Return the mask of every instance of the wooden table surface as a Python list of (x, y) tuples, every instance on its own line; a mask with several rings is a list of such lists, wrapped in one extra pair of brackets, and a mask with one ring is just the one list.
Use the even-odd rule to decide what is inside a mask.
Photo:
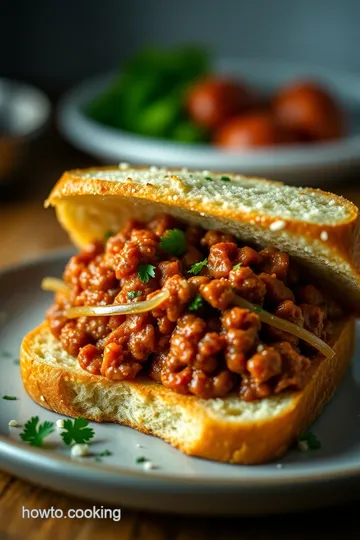
[[(54, 507), (62, 509), (93, 508), (93, 502), (80, 501), (27, 483), (0, 471), (0, 540), (20, 540), (71, 539), (78, 540), (115, 538), (133, 540), (198, 540), (211, 538), (255, 540), (270, 539), (340, 539), (360, 539), (359, 511), (356, 504), (304, 514), (259, 518), (203, 518), (153, 514), (122, 508), (121, 522), (97, 519), (79, 519), (69, 520), (52, 518), (44, 519), (25, 519), (21, 517), (21, 508), (38, 509)], [(48, 191), (63, 169), (93, 164), (92, 159), (72, 150), (54, 136), (42, 142), (37, 151), (37, 160), (33, 161), (26, 177), (27, 185), (17, 188), (0, 201), (0, 267), (26, 259), (68, 244), (67, 236), (58, 226), (53, 211), (42, 209), (42, 202)], [(333, 190), (360, 204), (360, 189), (344, 183)]]

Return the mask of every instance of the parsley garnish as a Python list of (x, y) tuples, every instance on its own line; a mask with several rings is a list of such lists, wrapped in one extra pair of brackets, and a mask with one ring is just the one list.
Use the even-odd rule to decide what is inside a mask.
[(322, 448), (321, 447), (321, 443), (313, 432), (308, 431), (302, 434), (299, 439), (299, 442), (306, 442), (309, 448), (310, 449), (314, 450)]
[(227, 182), (231, 182), (231, 178), (227, 176), (221, 176), (220, 180), (221, 179), (223, 181)]
[(105, 232), (104, 236), (104, 240), (105, 242), (109, 240), (109, 238), (115, 235), (115, 233), (113, 231), (109, 230)]
[(202, 261), (199, 262), (192, 265), (188, 271), (188, 273), (191, 273), (195, 275), (199, 274), (203, 268), (207, 263), (207, 258)]
[(236, 270), (240, 268), (242, 265), (242, 263), (240, 263), (236, 264), (235, 266), (233, 266), (232, 270)]
[(107, 449), (95, 455), (95, 461), (100, 462), (102, 461), (101, 457), (106, 457), (112, 455), (112, 453), (108, 450)]
[(44, 441), (44, 439), (54, 431), (54, 422), (46, 421), (42, 424), (38, 425), (39, 421), (39, 417), (36, 416), (31, 418), (25, 425), (23, 431), (20, 435), (21, 439), (25, 442), (27, 442), (31, 445), (41, 447)]
[(14, 362), (14, 364), (19, 365), (20, 365), (20, 359), (15, 359)]
[(1, 397), (3, 398), (1, 399), (8, 400), (16, 400), (18, 399), (14, 396), (5, 395)]
[(263, 309), (261, 306), (254, 306), (254, 311), (255, 313), (259, 313), (264, 310)]
[(180, 256), (184, 254), (186, 250), (186, 240), (185, 233), (181, 230), (176, 228), (174, 229), (170, 229), (166, 230), (165, 235), (161, 237), (160, 247), (165, 251), (170, 254), (174, 256)]
[(136, 463), (143, 463), (147, 461), (148, 461), (148, 459), (142, 456), (137, 458), (136, 459)]
[(154, 278), (155, 276), (155, 266), (148, 264), (140, 264), (138, 268), (138, 274), (140, 278), (143, 283), (147, 283), (149, 281), (150, 277)]
[(106, 449), (99, 454), (101, 458), (102, 457), (106, 457), (112, 455), (112, 453), (108, 450)]
[(212, 178), (208, 176), (206, 176), (205, 179), (209, 181), (212, 181)]
[(88, 421), (80, 416), (73, 421), (69, 419), (64, 420), (64, 430), (61, 434), (63, 441), (66, 445), (70, 445), (73, 442), (79, 444), (87, 443), (93, 438), (95, 434), (93, 429), (88, 427)]
[(203, 300), (200, 294), (197, 294), (188, 306), (188, 309), (191, 311), (196, 311), (202, 307), (203, 307)]
[(129, 294), (127, 295), (129, 299), (133, 299), (142, 295), (142, 291), (139, 291), (133, 290), (127, 293)]

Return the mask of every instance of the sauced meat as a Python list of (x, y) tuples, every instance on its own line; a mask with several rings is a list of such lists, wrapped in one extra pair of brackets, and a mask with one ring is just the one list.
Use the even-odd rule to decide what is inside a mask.
[(211, 276), (217, 279), (220, 278), (227, 278), (234, 265), (234, 263), (238, 250), (237, 245), (232, 242), (222, 242), (211, 246), (210, 251), (208, 258), (208, 265), (210, 270)]
[(289, 266), (289, 256), (287, 253), (281, 252), (275, 248), (269, 247), (264, 249), (259, 252), (259, 257), (260, 261), (259, 266), (261, 271), (271, 275), (274, 274), (278, 279), (285, 280), (288, 272)]
[(203, 298), (214, 308), (221, 310), (221, 311), (227, 308), (231, 301), (233, 297), (233, 291), (231, 286), (228, 280), (224, 279), (214, 279), (208, 283), (200, 286), (200, 292)]
[[(70, 260), (64, 272), (64, 280), (72, 292), (69, 298), (59, 292), (47, 314), (50, 330), (69, 354), (78, 357), (79, 365), (89, 373), (115, 380), (134, 379), (142, 371), (155, 381), (179, 393), (192, 394), (201, 398), (224, 397), (230, 392), (237, 392), (240, 398), (248, 401), (261, 399), (287, 389), (300, 389), (305, 385), (314, 350), (292, 334), (260, 322), (259, 314), (233, 305), (237, 295), (283, 319), (306, 329), (322, 339), (328, 339), (341, 312), (339, 306), (311, 283), (298, 265), (288, 255), (272, 247), (257, 250), (240, 242), (231, 234), (212, 230), (206, 231), (195, 225), (185, 225), (165, 213), (145, 224), (131, 219), (123, 229), (103, 242), (96, 241)], [(148, 299), (163, 289), (169, 292), (168, 299), (150, 312), (130, 315), (90, 316), (68, 319), (66, 315), (68, 307), (139, 303)], [(180, 244), (164, 248), (162, 238), (170, 229), (177, 229), (174, 242), (180, 234)]]
[[(304, 318), (302, 308), (298, 306), (291, 300), (285, 300), (279, 304), (274, 311), (274, 314), (279, 317), (289, 321), (297, 325), (297, 326), (304, 327)], [(277, 341), (287, 341), (295, 346), (298, 345), (299, 339), (294, 335), (271, 326), (266, 325), (266, 333), (268, 337), (272, 340)]]
[(266, 293), (266, 286), (264, 283), (249, 267), (245, 266), (246, 267), (241, 267), (231, 270), (229, 274), (229, 280), (235, 291), (248, 300), (256, 304), (262, 304)]

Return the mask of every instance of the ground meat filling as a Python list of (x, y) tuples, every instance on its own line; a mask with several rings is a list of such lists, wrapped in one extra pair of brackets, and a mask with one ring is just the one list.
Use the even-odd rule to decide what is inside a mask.
[[(258, 400), (288, 389), (301, 389), (306, 382), (306, 376), (315, 352), (310, 346), (289, 333), (261, 323), (258, 314), (235, 306), (233, 300), (237, 295), (280, 317), (308, 330), (325, 341), (329, 341), (334, 321), (341, 316), (341, 309), (321, 291), (306, 280), (306, 275), (287, 254), (271, 247), (260, 250), (241, 244), (233, 235), (215, 231), (206, 231), (196, 226), (187, 226), (164, 213), (146, 224), (131, 219), (122, 230), (100, 242), (92, 243), (87, 249), (71, 258), (64, 272), (64, 281), (71, 291), (70, 297), (57, 293), (47, 316), (51, 331), (67, 352), (78, 358), (79, 365), (88, 372), (114, 380), (133, 379), (143, 372), (159, 383), (179, 393), (192, 394), (204, 399), (224, 396), (231, 392), (237, 392), (241, 399), (248, 401)], [(150, 312), (134, 315), (120, 315), (67, 319), (66, 311), (69, 307), (135, 303), (146, 300), (163, 288), (169, 290), (169, 299)]]

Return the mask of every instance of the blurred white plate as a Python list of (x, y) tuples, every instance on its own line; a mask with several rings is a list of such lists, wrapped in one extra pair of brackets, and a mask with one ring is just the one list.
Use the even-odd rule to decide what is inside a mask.
[(257, 150), (238, 153), (220, 150), (206, 144), (179, 143), (137, 135), (100, 124), (86, 117), (83, 112), (85, 105), (106, 88), (114, 74), (99, 76), (83, 82), (67, 94), (60, 103), (58, 117), (59, 127), (63, 135), (75, 146), (89, 153), (105, 163), (116, 163), (120, 161), (127, 161), (136, 164), (162, 165), (172, 167), (183, 166), (189, 168), (239, 172), (245, 174), (285, 180), (289, 183), (301, 183), (309, 185), (320, 185), (360, 171), (360, 76), (338, 72), (318, 67), (304, 66), (273, 61), (245, 60), (221, 60), (215, 66), (214, 71), (244, 80), (254, 87), (266, 93), (275, 89), (282, 84), (298, 78), (313, 78), (332, 88), (342, 104), (348, 111), (350, 118), (350, 136), (337, 142), (276, 148), (269, 150)]

